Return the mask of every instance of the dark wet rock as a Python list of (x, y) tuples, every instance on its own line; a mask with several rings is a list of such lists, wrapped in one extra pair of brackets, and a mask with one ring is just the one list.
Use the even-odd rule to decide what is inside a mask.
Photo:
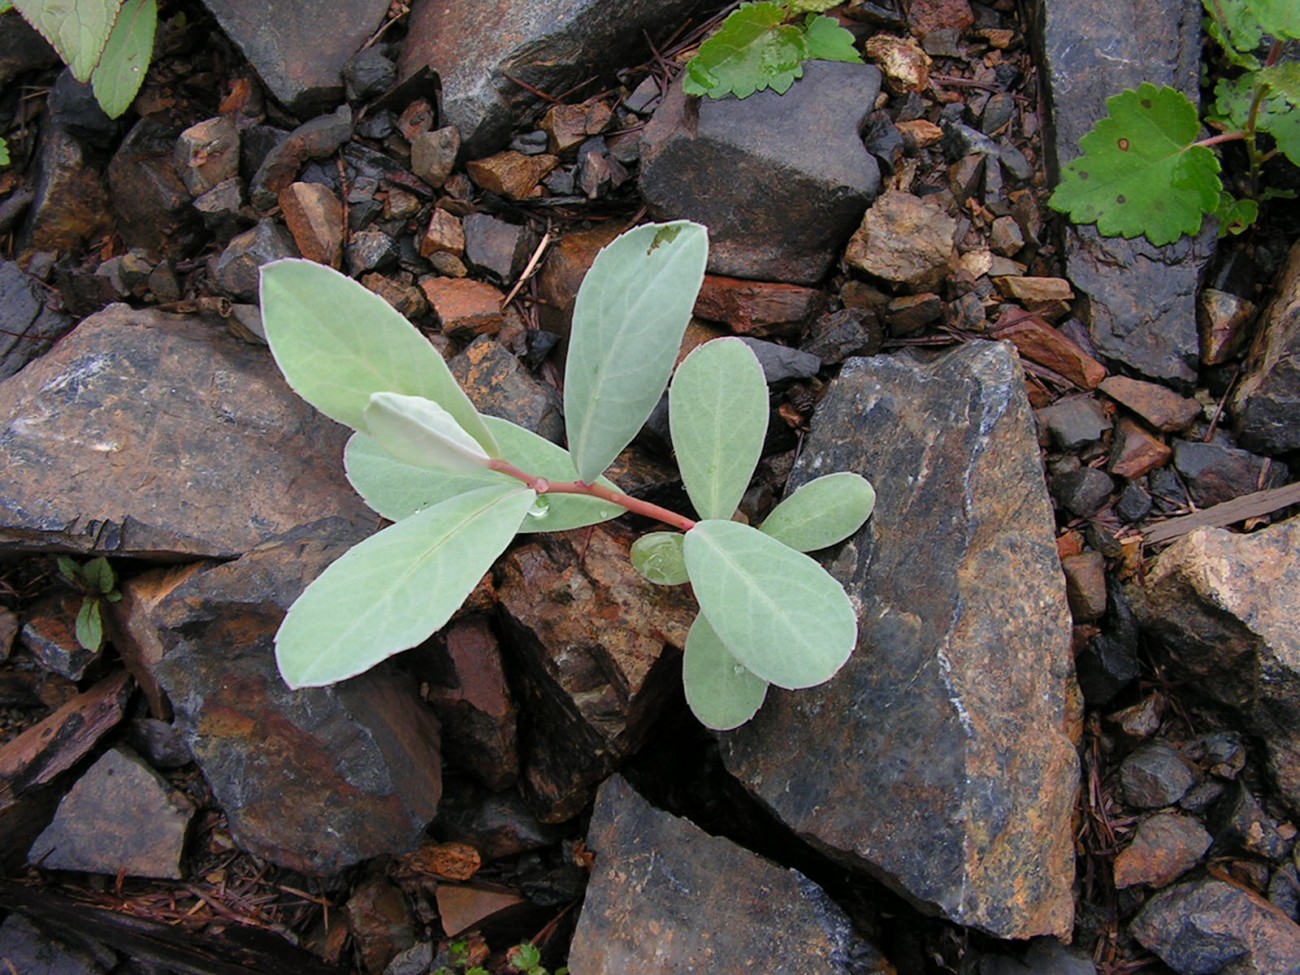
[(37, 183), (23, 240), (33, 249), (47, 251), (67, 251), (76, 249), (84, 242), (107, 231), (110, 227), (109, 200), (102, 178), (88, 159), (80, 142), (62, 129), (48, 125), (41, 134), (36, 163)]
[(156, 256), (176, 258), (187, 254), (196, 241), (199, 230), (190, 199), (175, 164), (174, 151), (177, 133), (175, 127), (143, 118), (130, 131), (111, 159), (107, 169), (107, 179), (115, 228), (130, 248), (141, 248)]
[(45, 669), (75, 681), (80, 680), (97, 657), (97, 652), (82, 647), (77, 638), (74, 626), (81, 604), (81, 597), (72, 593), (65, 593), (32, 607), (21, 632), (22, 644)]
[(825, 364), (835, 364), (853, 356), (866, 356), (878, 354), (883, 340), (883, 332), (876, 317), (871, 313), (861, 309), (846, 308), (819, 317), (812, 325), (810, 339), (801, 344), (801, 350), (816, 356)]
[(1227, 362), (1243, 351), (1250, 333), (1248, 327), (1254, 320), (1258, 310), (1255, 304), (1237, 295), (1210, 287), (1202, 288), (1198, 305), (1198, 323), (1200, 328), (1201, 360), (1204, 365), (1211, 366)]
[(299, 117), (337, 102), (344, 90), (341, 72), (363, 43), (380, 27), (389, 6), (386, 0), (348, 0), (331, 8), (326, 16), (311, 0), (278, 0), (270, 5), (250, 5), (237, 0), (203, 0), (226, 34), (239, 48), (274, 97)]
[(347, 100), (353, 103), (362, 102), (383, 93), (397, 82), (397, 65), (380, 46), (373, 46), (360, 51), (348, 60), (342, 71)]
[(1234, 780), (1245, 767), (1247, 758), (1247, 745), (1243, 736), (1237, 732), (1221, 731), (1201, 736), (1195, 743), (1198, 749), (1196, 756), (1198, 762), (1205, 766), (1210, 773), (1225, 779)]
[(184, 767), (193, 761), (181, 734), (172, 724), (153, 718), (137, 718), (132, 721), (128, 729), (128, 743), (150, 765), (158, 769), (172, 769)]
[(1182, 477), (1192, 499), (1198, 506), (1207, 507), (1257, 490), (1283, 486), (1289, 479), (1289, 471), (1286, 465), (1235, 447), (1216, 442), (1205, 443), (1200, 441), (1174, 440), (1173, 445), (1173, 465)]
[(435, 130), (418, 133), (411, 141), (411, 167), (414, 174), (436, 188), (442, 187), (452, 173), (461, 145), (459, 131), (452, 125)]
[(1280, 860), (1289, 849), (1289, 845), (1279, 832), (1277, 821), (1268, 815), (1245, 784), (1238, 782), (1235, 786), (1227, 790), (1210, 811), (1207, 824), (1214, 833), (1216, 852), (1246, 853), (1271, 860)]
[(244, 302), (254, 302), (259, 298), (260, 266), (279, 259), (299, 256), (293, 240), (276, 221), (268, 218), (260, 221), (253, 227), (232, 239), (213, 265), (213, 283), (218, 289), (231, 297)]
[(1174, 470), (1166, 468), (1160, 468), (1150, 472), (1148, 479), (1149, 488), (1155, 507), (1162, 513), (1184, 514), (1190, 503), (1190, 499), (1181, 479)]
[(1115, 512), (1125, 523), (1134, 524), (1140, 522), (1151, 513), (1153, 506), (1150, 495), (1137, 483), (1131, 481), (1124, 486), (1115, 505)]
[(98, 102), (91, 84), (79, 81), (73, 75), (70, 69), (65, 68), (58, 76), (49, 92), (47, 104), (51, 122), (57, 127), (71, 135), (88, 148), (107, 149), (118, 135), (119, 123), (105, 114)]
[[(755, 719), (723, 740), (723, 758), (730, 772), (794, 831), (847, 867), (868, 872), (931, 911), (1000, 936), (1067, 935), (1071, 931), (1073, 859), (1068, 823), (1076, 789), (1076, 755), (1070, 738), (1077, 720), (1068, 611), (1023, 375), (1007, 345), (975, 342), (935, 358), (903, 356), (850, 360), (819, 405), (789, 486), (833, 470), (856, 470), (872, 478), (880, 499), (874, 516), (828, 563), (859, 606), (859, 649), (830, 684), (796, 693), (773, 691)], [(925, 557), (919, 559), (911, 532), (919, 524), (932, 528)], [(889, 431), (885, 436), (863, 436), (862, 430)]]
[(279, 193), (298, 178), (299, 172), (307, 161), (332, 156), (352, 135), (352, 114), (347, 105), (342, 105), (335, 112), (317, 117), (303, 124), (273, 145), (259, 164), (249, 184), (250, 202), (261, 211), (269, 210), (277, 204)]
[(1021, 957), (1002, 955), (984, 955), (978, 961), (978, 975), (1096, 975), (1097, 969), (1091, 959), (1078, 948), (1068, 948), (1055, 938), (1046, 937), (1032, 939)]
[(134, 248), (125, 254), (116, 255), (103, 262), (96, 270), (95, 275), (107, 279), (118, 297), (143, 299), (148, 291), (148, 281), (153, 269), (144, 249)]
[(115, 306), (82, 322), (57, 348), (0, 385), (0, 463), (10, 473), (0, 498), (0, 546), (7, 552), (49, 549), (155, 557), (234, 557), (273, 536), (320, 517), (322, 510), (370, 524), (374, 520), (345, 481), (338, 462), (346, 431), (313, 411), (286, 387), (264, 350), (255, 349), (198, 319)]
[(242, 181), (238, 178), (232, 178), (224, 181), (193, 202), (194, 209), (210, 232), (221, 239), (235, 236), (244, 224), (240, 211), (244, 202), (244, 190)]
[(1052, 495), (1070, 514), (1079, 517), (1089, 517), (1097, 513), (1106, 503), (1114, 489), (1114, 481), (1105, 472), (1095, 468), (1084, 467), (1078, 470), (1056, 476), (1051, 479)]
[(481, 853), (484, 860), (490, 861), (555, 844), (562, 838), (561, 829), (541, 823), (517, 791), (492, 792), (462, 780), (448, 780), (445, 784), (443, 796), (434, 828), (437, 836), (444, 840), (468, 843)]
[[(57, 931), (40, 924), (20, 912), (12, 912), (0, 924), (0, 956), (13, 971), (26, 975), (102, 975), (117, 970), (117, 959), (103, 949), (95, 950), (89, 944), (79, 943), (74, 934), (66, 928)], [(0, 36), (10, 28), (4, 23)], [(10, 19), (18, 18), (15, 13)]]
[[(579, 533), (546, 536), (512, 550), (500, 563), (499, 603), (509, 636), (507, 646), (526, 728), (521, 731), (522, 757), (528, 794), (546, 822), (560, 822), (577, 814), (590, 799), (596, 785), (641, 744), (665, 697), (678, 681), (677, 656), (696, 611), (682, 587), (657, 587), (645, 581), (631, 566), (628, 554), (632, 538), (624, 531), (604, 523)], [(570, 608), (563, 614), (554, 611), (559, 604)]]
[(22, 73), (52, 67), (59, 63), (59, 57), (52, 47), (22, 18), (12, 10), (0, 23), (0, 85), (5, 85)]
[(301, 255), (305, 258), (338, 269), (342, 264), (343, 219), (342, 207), (334, 191), (327, 186), (316, 183), (294, 182), (280, 192), (279, 201), (286, 224)]
[(27, 275), (15, 261), (0, 261), (0, 380), (10, 377), (39, 355), (45, 352), (54, 341), (72, 326), (73, 322), (67, 315), (50, 307), (46, 301), (46, 293), (37, 280)]
[(1099, 441), (1111, 427), (1111, 421), (1095, 398), (1088, 396), (1076, 396), (1062, 399), (1036, 412), (1038, 421), (1048, 434), (1051, 445), (1058, 451), (1076, 451), (1089, 444)]
[(1262, 975), (1288, 975), (1295, 972), (1296, 959), (1300, 957), (1300, 926), (1259, 895), (1242, 887), (1219, 880), (1208, 879), (1179, 884), (1152, 897), (1131, 924), (1130, 931), (1139, 942), (1181, 975), (1206, 975), (1217, 972), (1246, 972)]
[(1101, 383), (1100, 388), (1102, 392), (1140, 417), (1157, 430), (1164, 432), (1180, 432), (1190, 426), (1201, 414), (1201, 406), (1196, 400), (1179, 395), (1167, 387), (1122, 376), (1110, 376)]
[[(1079, 155), (1078, 141), (1106, 112), (1105, 101), (1117, 92), (1144, 82), (1173, 85), (1195, 99), (1199, 89), (1202, 8), (1196, 0), (1132, 5), (1118, 12), (1100, 0), (1069, 0), (1042, 6), (1033, 23), (1036, 44), (1043, 53), (1053, 122), (1045, 145), (1053, 181), (1061, 167)], [(1156, 248), (1145, 239), (1102, 238), (1093, 227), (1066, 225), (1067, 276), (1086, 298), (1086, 321), (1098, 351), (1144, 375), (1188, 388), (1195, 380), (1199, 354), (1196, 320), (1196, 297), (1200, 276), (1214, 249), (1214, 227), (1208, 225), (1201, 235)]]
[(881, 162), (888, 173), (893, 173), (903, 157), (906, 149), (905, 139), (895, 122), (887, 111), (881, 110), (872, 113), (863, 132), (863, 144)]
[(1295, 592), (1300, 584), (1300, 521), (1293, 519), (1249, 535), (1235, 535), (1220, 529), (1196, 529), (1159, 555), (1146, 578), (1146, 588), (1130, 587), (1139, 616), (1168, 656), (1169, 673), (1187, 681), (1187, 686), (1215, 703), (1233, 709), (1245, 720), (1246, 729), (1263, 739), (1270, 772), (1284, 800), (1293, 809), (1300, 809), (1300, 677), (1297, 672), (1299, 622), (1295, 601), (1278, 595)]
[(1174, 456), (1173, 449), (1148, 431), (1139, 423), (1129, 417), (1121, 416), (1116, 425), (1107, 468), (1114, 475), (1130, 479), (1139, 478), (1168, 463)]
[(658, 36), (667, 25), (680, 23), (696, 4), (695, 0), (634, 0), (613, 6), (598, 0), (562, 0), (542, 6), (502, 0), (447, 6), (417, 2), (412, 9), (409, 31), (398, 67), (404, 80), (427, 66), (439, 75), (443, 91), (442, 108), (444, 123), (459, 128), (468, 158), (479, 158), (508, 144), (514, 122), (539, 99), (511, 79), (522, 79), (534, 90), (559, 93), (600, 71), (634, 63), (647, 33)]
[(797, 379), (807, 379), (817, 375), (821, 367), (821, 361), (815, 356), (807, 352), (764, 340), (743, 336), (741, 339), (754, 353), (763, 369), (765, 381), (770, 385)]
[[(815, 285), (838, 256), (879, 187), (878, 165), (858, 138), (857, 126), (870, 110), (879, 86), (879, 72), (869, 66), (812, 60), (806, 64), (804, 78), (782, 97), (769, 89), (744, 99), (688, 99), (675, 83), (643, 132), (640, 191), (657, 218), (691, 218), (710, 228), (710, 272), (737, 277)], [(717, 181), (717, 173), (728, 173), (727, 180)]]
[(486, 282), (464, 278), (452, 278), (428, 276), (420, 279), (420, 286), (444, 333), (450, 337), (462, 339), (478, 336), (497, 334), (501, 327), (503, 294), (496, 288)]
[(344, 250), (344, 260), (346, 272), (351, 276), (358, 276), (366, 272), (390, 270), (398, 264), (400, 253), (397, 241), (389, 234), (377, 228), (369, 228), (353, 233), (349, 238)]
[(222, 181), (239, 175), (239, 134), (233, 119), (226, 116), (219, 116), (195, 124), (182, 132), (176, 143), (176, 167), (186, 188), (193, 197), (201, 196)]
[(1159, 808), (1177, 803), (1195, 782), (1195, 776), (1177, 748), (1163, 740), (1155, 740), (1142, 745), (1123, 760), (1120, 766), (1119, 774), (1125, 802), (1131, 806), (1142, 809)]
[(52, 823), (37, 839), (28, 854), (29, 862), (46, 868), (115, 875), (171, 879), (182, 878), (181, 860), (187, 829), (195, 811), (192, 804), (128, 748), (120, 747), (110, 750), (85, 772), (64, 798)]
[(936, 201), (921, 198), (895, 190), (888, 190), (868, 209), (845, 252), (845, 261), (853, 268), (893, 287), (915, 292), (938, 286), (950, 272), (956, 261), (955, 244), (957, 224)]
[(1130, 844), (1117, 856), (1114, 867), (1115, 886), (1119, 888), (1144, 885), (1154, 888), (1164, 887), (1197, 864), (1211, 846), (1212, 838), (1195, 818), (1181, 813), (1159, 813), (1141, 820)]
[(1105, 558), (1098, 552), (1089, 550), (1062, 558), (1062, 566), (1066, 579), (1066, 591), (1072, 617), (1076, 623), (1095, 621), (1104, 615), (1107, 602), (1107, 589), (1105, 571)]
[(264, 545), (233, 562), (207, 565), (145, 610), (165, 653), (156, 669), (189, 747), (241, 847), (272, 862), (314, 875), (328, 875), (375, 855), (403, 853), (415, 847), (436, 811), (440, 790), (439, 725), (410, 682), (387, 665), (335, 686), (289, 691), (275, 667), (273, 638), (286, 610), (308, 582), (370, 530), (333, 519), (315, 523), (274, 544)]
[(938, 294), (926, 292), (915, 295), (906, 295), (893, 299), (887, 307), (884, 320), (891, 336), (905, 336), (914, 334), (941, 318), (946, 306)]
[(467, 263), (502, 284), (510, 285), (523, 269), (536, 246), (536, 237), (527, 226), (508, 222), (488, 214), (468, 214), (463, 221), (463, 253)]
[(617, 775), (600, 787), (586, 842), (597, 858), (570, 950), (570, 969), (589, 975), (617, 975), (637, 971), (656, 971), (729, 973), (752, 970), (755, 959), (763, 959), (765, 971), (824, 975), (882, 973), (894, 970), (878, 951), (858, 936), (847, 916), (818, 886), (796, 871), (777, 866), (726, 839), (709, 835), (691, 823), (654, 808)]
[(512, 421), (556, 443), (563, 442), (564, 428), (562, 400), (555, 388), (534, 378), (507, 348), (486, 336), (482, 336), (449, 362), (452, 373), (480, 412)]
[(1230, 410), (1243, 445), (1272, 455), (1300, 449), (1300, 243), (1293, 247), (1278, 283), (1277, 296), (1264, 315), (1261, 334), (1249, 359), (1247, 369), (1231, 400)]
[(354, 887), (345, 907), (349, 931), (365, 971), (379, 974), (400, 952), (410, 949), (416, 942), (415, 922), (402, 890), (376, 870), (372, 870)]

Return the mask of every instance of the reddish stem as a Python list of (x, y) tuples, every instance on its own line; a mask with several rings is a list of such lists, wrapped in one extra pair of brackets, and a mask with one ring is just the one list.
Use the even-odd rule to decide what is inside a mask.
[(631, 512), (648, 517), (685, 532), (694, 527), (696, 522), (661, 506), (635, 498), (599, 484), (590, 484), (581, 481), (565, 482), (555, 482), (527, 473), (504, 459), (494, 459), (489, 462), (489, 468), (522, 481), (539, 495), (554, 494), (569, 494), (593, 497), (615, 504)]

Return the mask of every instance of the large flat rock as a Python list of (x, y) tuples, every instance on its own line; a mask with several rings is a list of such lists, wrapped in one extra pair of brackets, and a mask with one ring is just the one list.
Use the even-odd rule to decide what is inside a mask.
[(1021, 370), (1009, 344), (976, 342), (931, 359), (905, 355), (850, 359), (818, 408), (790, 488), (822, 474), (848, 469), (872, 478), (879, 498), (875, 513), (861, 531), (831, 554), (827, 564), (858, 606), (859, 647), (838, 675), (822, 687), (792, 693), (773, 690), (754, 721), (722, 739), (724, 763), (742, 784), (795, 832), (839, 862), (881, 880), (924, 910), (1008, 939), (1047, 934), (1068, 937), (1072, 927), (1074, 862), (1070, 823), (1079, 777), (1072, 736), (1079, 716), (1064, 582), (1054, 543), (1054, 527)]
[(0, 384), (0, 464), (8, 473), (0, 489), (0, 551), (55, 550), (157, 558), (234, 557), (270, 538), (330, 514), (373, 526), (374, 519), (342, 477), (341, 453), (347, 430), (317, 413), (290, 391), (265, 351), (232, 338), (218, 322), (114, 305), (84, 320), (49, 353)]

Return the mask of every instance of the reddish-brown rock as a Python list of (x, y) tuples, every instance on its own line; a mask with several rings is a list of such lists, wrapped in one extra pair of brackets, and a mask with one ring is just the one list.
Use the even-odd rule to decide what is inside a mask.
[(432, 213), (429, 225), (420, 243), (420, 255), (427, 257), (436, 252), (445, 252), (460, 256), (465, 253), (465, 233), (460, 219), (443, 208), (435, 207)]
[(1166, 886), (1197, 864), (1213, 843), (1212, 838), (1195, 818), (1181, 813), (1158, 813), (1145, 819), (1140, 823), (1131, 843), (1117, 855), (1114, 866), (1114, 883), (1119, 888), (1142, 885), (1158, 888)]
[(343, 245), (343, 217), (342, 206), (332, 190), (323, 184), (294, 182), (279, 193), (279, 201), (286, 223), (303, 258), (338, 269), (341, 265)]
[(512, 150), (507, 150), (485, 158), (466, 163), (466, 170), (475, 183), (487, 191), (512, 199), (523, 199), (530, 195), (541, 179), (559, 163), (558, 157), (546, 154), (531, 156)]
[(1182, 396), (1165, 386), (1121, 376), (1109, 376), (1100, 385), (1101, 391), (1111, 398), (1136, 414), (1157, 430), (1164, 432), (1179, 432), (1187, 428), (1201, 415), (1202, 409), (1196, 400)]
[(550, 107), (539, 126), (548, 135), (550, 153), (560, 155), (575, 148), (587, 138), (602, 133), (613, 118), (613, 110), (607, 102), (602, 100), (594, 100), (578, 104), (560, 104)]
[(502, 303), (504, 296), (500, 290), (485, 282), (467, 278), (447, 278), (429, 275), (421, 279), (419, 283), (444, 333), (454, 338), (465, 338), (482, 335), (495, 335), (500, 329), (503, 317)]
[(974, 16), (968, 0), (906, 0), (907, 24), (916, 35), (923, 37), (934, 30), (951, 29), (963, 32), (974, 23)]
[(1069, 304), (1074, 298), (1074, 293), (1068, 281), (1062, 278), (1026, 276), (1022, 275), (1007, 275), (995, 278), (995, 284), (1005, 297), (1022, 305), (1030, 311), (1048, 321), (1055, 321), (1069, 312)]
[(1075, 342), (1040, 318), (1020, 312), (1011, 312), (1004, 315), (994, 327), (992, 333), (993, 337), (1010, 341), (1023, 357), (1051, 369), (1081, 388), (1092, 389), (1099, 385), (1107, 374), (1105, 366), (1093, 358)]
[(1108, 470), (1113, 474), (1131, 479), (1139, 478), (1168, 463), (1174, 454), (1172, 448), (1160, 440), (1131, 418), (1122, 416), (1117, 422), (1108, 465)]
[(581, 283), (600, 249), (610, 243), (621, 232), (616, 223), (611, 221), (583, 230), (567, 233), (550, 247), (538, 278), (539, 291), (543, 300), (540, 309), (542, 327), (567, 339), (571, 323), (572, 310)]
[(706, 275), (694, 309), (695, 315), (706, 320), (726, 324), (734, 333), (758, 336), (784, 336), (797, 335), (804, 325), (820, 311), (825, 301), (820, 290), (790, 284), (751, 281), (715, 275)]

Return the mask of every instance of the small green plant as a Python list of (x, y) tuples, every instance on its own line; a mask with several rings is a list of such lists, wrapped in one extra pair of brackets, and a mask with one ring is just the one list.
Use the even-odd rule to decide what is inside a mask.
[(10, 166), (11, 160), (7, 142), (3, 137), (0, 137), (0, 166)]
[(137, 94), (150, 64), (157, 19), (156, 0), (0, 0), (0, 15), (14, 9), (51, 44), (78, 81), (91, 83), (96, 99), (107, 115), (115, 119), (125, 112)]
[[(449, 964), (440, 964), (432, 970), (431, 975), (491, 975), (488, 969), (476, 964), (471, 964), (471, 958), (477, 948), (486, 954), (487, 948), (476, 934), (477, 944), (468, 940), (452, 941), (439, 955)], [(531, 942), (523, 942), (507, 950), (504, 970), (522, 975), (552, 975), (541, 963), (541, 951)], [(559, 967), (553, 975), (568, 975), (568, 967)]]
[(783, 95), (803, 73), (803, 61), (826, 60), (862, 63), (852, 34), (831, 17), (821, 14), (844, 0), (767, 0), (743, 4), (728, 16), (718, 31), (701, 45), (697, 55), (688, 62), (682, 88), (687, 94), (718, 99), (733, 93), (739, 99), (769, 88)]
[[(770, 411), (762, 368), (741, 340), (726, 337), (703, 344), (672, 371), (703, 277), (709, 243), (704, 226), (683, 221), (633, 228), (598, 253), (575, 302), (564, 393), (568, 450), (515, 424), (477, 412), (431, 344), (381, 298), (330, 268), (293, 258), (262, 267), (262, 313), (271, 352), (291, 387), (323, 413), (355, 430), (344, 453), (349, 482), (375, 511), (394, 523), (347, 552), (308, 587), (288, 612), (275, 641), (280, 673), (292, 688), (343, 681), (424, 640), (449, 619), (518, 532), (573, 530), (634, 511), (675, 529), (646, 535), (632, 547), (633, 564), (657, 585), (692, 584), (700, 610), (687, 638), (683, 673), (687, 701), (703, 723), (718, 730), (743, 724), (759, 709), (770, 683), (793, 690), (825, 682), (844, 664), (857, 642), (856, 614), (842, 587), (807, 553), (848, 538), (869, 517), (876, 496), (867, 479), (847, 471), (816, 479), (783, 501), (758, 528), (732, 520), (760, 457)], [(670, 380), (670, 427), (683, 482), (699, 520), (626, 495), (602, 475), (653, 412)]]
[[(1146, 83), (1108, 99), (1108, 115), (1079, 141), (1084, 154), (1067, 165), (1049, 203), (1077, 223), (1095, 223), (1102, 235), (1132, 237), (1144, 235), (1159, 246), (1200, 231), (1205, 214), (1217, 215), (1221, 233), (1240, 233), (1256, 221), (1260, 201), (1284, 194), (1259, 187), (1263, 165), (1279, 153), (1300, 167), (1300, 64), (1279, 61), (1285, 40), (1300, 38), (1300, 5), (1294, 0), (1204, 0), (1209, 34), (1223, 47), (1226, 58), (1241, 74), (1217, 81), (1213, 106), (1206, 121), (1220, 133), (1203, 139), (1196, 106), (1179, 91)], [(1249, 193), (1237, 199), (1221, 185), (1219, 159), (1213, 147), (1236, 140), (1244, 143), (1249, 161)], [(1271, 38), (1263, 62), (1256, 55), (1266, 38)]]
[(57, 562), (61, 575), (84, 596), (75, 622), (75, 634), (81, 646), (90, 652), (98, 652), (103, 643), (103, 603), (116, 603), (122, 598), (113, 569), (105, 557), (97, 557), (81, 565), (69, 557), (59, 557)]

